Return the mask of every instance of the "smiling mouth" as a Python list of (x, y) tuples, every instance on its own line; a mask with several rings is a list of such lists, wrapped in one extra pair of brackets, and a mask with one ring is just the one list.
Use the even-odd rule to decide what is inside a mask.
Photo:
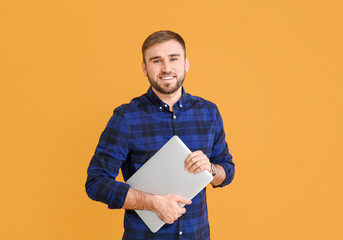
[(159, 76), (159, 79), (164, 80), (171, 80), (175, 78), (175, 76), (165, 75), (161, 76)]

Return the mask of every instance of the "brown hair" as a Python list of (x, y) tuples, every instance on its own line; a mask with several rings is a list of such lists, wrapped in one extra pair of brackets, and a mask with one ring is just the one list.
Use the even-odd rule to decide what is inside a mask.
[(153, 45), (159, 43), (165, 42), (171, 40), (175, 40), (180, 43), (184, 50), (185, 56), (186, 58), (186, 50), (185, 43), (182, 37), (178, 34), (174, 32), (167, 30), (161, 30), (163, 31), (158, 31), (153, 33), (146, 38), (142, 46), (142, 51), (144, 64), (145, 62), (145, 54), (144, 54), (146, 50), (147, 49)]

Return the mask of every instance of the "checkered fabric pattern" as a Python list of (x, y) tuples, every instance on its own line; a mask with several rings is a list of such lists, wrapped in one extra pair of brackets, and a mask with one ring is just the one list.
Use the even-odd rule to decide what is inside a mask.
[[(122, 105), (115, 109), (113, 114), (101, 136), (94, 155), (90, 163), (87, 173), (86, 192), (91, 199), (105, 203), (111, 209), (122, 208), (129, 188), (128, 184), (115, 180), (121, 168), (125, 181), (129, 178), (173, 136), (178, 135), (191, 151), (202, 150), (213, 163), (221, 165), (226, 173), (226, 178), (221, 187), (230, 183), (233, 179), (235, 166), (227, 145), (221, 116), (216, 105), (201, 98), (190, 95), (182, 89), (182, 98), (173, 106), (175, 111), (171, 112), (169, 106), (160, 100), (150, 87), (147, 93), (133, 100), (128, 104)], [(123, 239), (192, 239), (197, 240), (210, 239), (210, 232), (208, 218), (205, 187), (197, 196), (192, 199), (192, 204), (186, 206), (186, 213), (172, 224), (166, 224), (156, 233), (152, 233), (133, 210), (126, 210), (124, 218), (124, 232)]]

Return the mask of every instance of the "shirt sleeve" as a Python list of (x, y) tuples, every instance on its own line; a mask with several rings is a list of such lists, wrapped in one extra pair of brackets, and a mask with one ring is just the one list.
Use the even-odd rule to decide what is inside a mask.
[(88, 176), (85, 184), (86, 192), (91, 199), (105, 203), (111, 209), (115, 209), (122, 208), (126, 198), (127, 193), (129, 189), (129, 185), (123, 182), (115, 181), (123, 162), (126, 160), (129, 150), (129, 134), (127, 124), (122, 110), (120, 107), (114, 110), (113, 114), (101, 136), (87, 171)]
[(219, 111), (217, 107), (215, 107), (216, 109), (216, 129), (213, 149), (211, 154), (210, 161), (215, 164), (222, 166), (225, 171), (226, 175), (226, 177), (224, 181), (221, 185), (213, 187), (223, 187), (227, 185), (232, 182), (235, 172), (235, 165), (232, 160), (232, 156), (229, 152), (228, 144), (226, 142), (225, 137), (225, 133), (224, 131), (222, 118)]

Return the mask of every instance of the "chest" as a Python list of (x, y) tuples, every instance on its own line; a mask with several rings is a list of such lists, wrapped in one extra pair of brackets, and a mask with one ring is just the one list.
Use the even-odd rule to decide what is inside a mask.
[(127, 168), (128, 177), (136, 171), (168, 141), (172, 136), (177, 135), (186, 145), (191, 151), (202, 150), (209, 158), (213, 148), (216, 125), (216, 121), (215, 116), (200, 112), (196, 113), (189, 111), (177, 111), (173, 112), (165, 111), (154, 113), (142, 113), (135, 118), (130, 119), (129, 127), (130, 133), (130, 152), (123, 168)]

